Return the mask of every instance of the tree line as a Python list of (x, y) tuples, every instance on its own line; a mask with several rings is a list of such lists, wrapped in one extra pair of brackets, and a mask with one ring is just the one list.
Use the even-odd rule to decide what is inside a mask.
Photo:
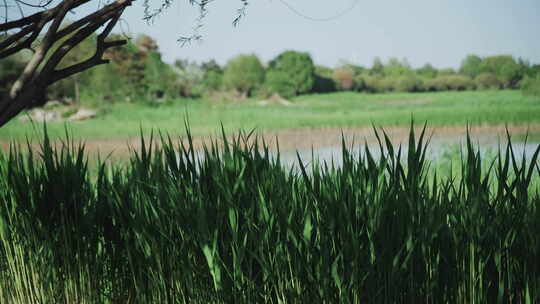
[[(111, 48), (106, 51), (104, 57), (111, 60), (110, 64), (98, 66), (58, 82), (48, 88), (45, 100), (57, 100), (72, 101), (89, 100), (114, 102), (119, 101), (153, 100), (163, 98), (219, 96), (227, 98), (241, 99), (255, 96), (266, 97), (275, 94), (288, 98), (303, 94), (342, 91), (352, 91), (373, 93), (396, 92), (424, 92), (499, 89), (522, 89), (525, 94), (540, 95), (540, 64), (532, 65), (528, 61), (508, 55), (481, 57), (472, 54), (463, 59), (459, 69), (438, 69), (429, 64), (414, 69), (406, 59), (391, 58), (385, 62), (376, 57), (370, 68), (345, 62), (334, 68), (315, 64), (308, 52), (284, 51), (265, 65), (255, 54), (240, 55), (230, 59), (223, 67), (214, 60), (199, 63), (183, 59), (176, 60), (172, 65), (162, 60), (157, 43), (149, 36), (141, 35), (120, 48)], [(0, 61), (0, 94), (6, 94), (11, 84), (21, 72), (29, 54), (23, 52)], [(92, 46), (98, 38), (94, 36), (80, 44), (62, 60), (60, 66), (68, 66), (92, 56)]]

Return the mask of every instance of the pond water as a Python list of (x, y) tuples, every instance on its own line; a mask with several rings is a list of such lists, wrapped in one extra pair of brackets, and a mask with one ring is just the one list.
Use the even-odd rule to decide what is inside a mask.
[[(280, 155), (280, 161), (285, 168), (298, 167), (298, 155), (305, 167), (309, 169), (314, 160), (322, 164), (325, 162), (329, 165), (340, 167), (343, 162), (341, 146), (330, 146), (328, 147), (319, 147), (311, 149), (285, 150), (281, 150)], [(466, 137), (441, 137), (431, 139), (427, 147), (426, 154), (426, 159), (436, 165), (454, 163), (459, 163), (462, 151), (465, 157), (466, 149)], [(489, 161), (495, 159), (500, 149), (504, 156), (506, 148), (506, 140), (501, 140), (496, 137), (483, 136), (471, 139), (474, 149), (479, 151), (484, 160)], [(524, 142), (525, 141), (512, 140), (512, 147), (517, 160), (521, 160), (524, 155), (527, 160), (530, 160), (538, 147), (540, 146), (540, 141)], [(366, 144), (358, 144), (353, 146), (347, 146), (354, 157), (358, 157), (358, 153), (364, 157)], [(376, 159), (380, 158), (381, 152), (377, 143), (368, 143), (367, 146), (372, 156)], [(407, 142), (401, 142), (401, 157), (402, 161), (406, 161), (408, 147)], [(200, 160), (204, 159), (204, 153), (200, 151), (196, 153), (196, 157)], [(395, 152), (397, 152), (400, 143), (393, 143)], [(271, 152), (271, 157), (277, 157), (276, 152)], [(540, 166), (540, 159), (537, 161)]]
[[(304, 165), (311, 164), (315, 159), (321, 163), (325, 162), (340, 167), (343, 161), (342, 156), (342, 148), (334, 146), (311, 149), (303, 149), (291, 151), (281, 151), (280, 155), (281, 161), (286, 167), (298, 165), (298, 153)], [(432, 161), (459, 161), (461, 152), (466, 153), (466, 139), (451, 140), (445, 139), (435, 139), (430, 141), (426, 151), (426, 159)], [(482, 157), (491, 160), (495, 158), (499, 150), (504, 154), (506, 149), (506, 141), (495, 141), (491, 138), (484, 138), (476, 139), (472, 139), (473, 147), (479, 151)], [(520, 159), (524, 156), (530, 160), (540, 144), (540, 142), (534, 142), (512, 141), (512, 148), (517, 158)], [(374, 158), (378, 159), (381, 154), (378, 144), (367, 144), (368, 149)], [(349, 151), (356, 155), (365, 155), (365, 144), (353, 146)], [(402, 143), (401, 159), (406, 161), (408, 144)], [(397, 152), (399, 144), (395, 144), (393, 149)]]

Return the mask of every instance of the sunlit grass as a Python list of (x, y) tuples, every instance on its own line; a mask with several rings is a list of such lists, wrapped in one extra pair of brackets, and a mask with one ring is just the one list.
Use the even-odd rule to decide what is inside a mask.
[[(183, 121), (189, 116), (192, 133), (196, 135), (209, 135), (222, 124), (227, 132), (235, 132), (241, 129), (256, 129), (261, 132), (284, 129), (314, 127), (356, 127), (369, 126), (373, 123), (385, 126), (407, 126), (412, 115), (418, 121), (429, 121), (432, 126), (463, 126), (468, 123), (472, 125), (517, 125), (540, 124), (540, 97), (522, 96), (519, 91), (474, 91), (467, 92), (412, 93), (364, 94), (349, 92), (307, 95), (292, 99), (292, 106), (278, 105), (260, 106), (255, 98), (242, 102), (213, 102), (209, 100), (176, 100), (160, 105), (118, 103), (103, 106), (97, 118), (80, 122), (69, 122), (68, 126), (78, 138), (124, 138), (130, 136), (137, 136), (141, 126), (145, 129), (156, 128), (174, 134), (184, 134)], [(0, 139), (24, 139), (26, 135), (36, 135), (35, 127), (30, 123), (17, 120), (0, 129)], [(49, 131), (51, 138), (64, 135), (64, 123), (50, 123)]]

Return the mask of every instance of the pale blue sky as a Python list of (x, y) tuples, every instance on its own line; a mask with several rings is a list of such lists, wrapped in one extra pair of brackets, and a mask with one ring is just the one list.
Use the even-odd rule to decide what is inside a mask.
[[(461, 60), (468, 54), (474, 53), (483, 56), (499, 54), (509, 54), (527, 59), (534, 63), (540, 63), (540, 0), (387, 0), (373, 1), (361, 0), (349, 13), (331, 21), (319, 22), (308, 20), (295, 14), (278, 0), (251, 0), (247, 10), (247, 14), (236, 28), (231, 23), (241, 2), (237, 0), (216, 0), (209, 5), (209, 13), (200, 32), (205, 41), (182, 47), (177, 41), (177, 37), (190, 34), (197, 12), (184, 0), (176, 0), (172, 6), (150, 26), (141, 20), (143, 13), (141, 1), (137, 1), (125, 12), (126, 29), (134, 34), (147, 33), (156, 39), (165, 60), (170, 62), (177, 58), (185, 58), (198, 61), (214, 58), (222, 64), (232, 57), (241, 53), (256, 53), (263, 61), (268, 61), (284, 50), (291, 49), (310, 52), (317, 64), (336, 66), (342, 59), (358, 64), (370, 66), (374, 57), (378, 56), (385, 60), (390, 57), (407, 58), (415, 68), (428, 62), (437, 67), (458, 67)], [(333, 16), (351, 5), (355, 0), (284, 0), (303, 14), (318, 18)]]

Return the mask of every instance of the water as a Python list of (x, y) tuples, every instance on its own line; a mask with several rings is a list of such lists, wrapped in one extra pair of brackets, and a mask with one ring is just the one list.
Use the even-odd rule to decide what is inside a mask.
[[(338, 167), (342, 165), (343, 161), (342, 154), (342, 148), (333, 146), (313, 149), (303, 149), (295, 151), (282, 151), (280, 155), (281, 161), (285, 167), (289, 167), (298, 165), (297, 151), (304, 165), (310, 164), (315, 160), (324, 163), (333, 164)], [(464, 139), (457, 142), (452, 143), (445, 140), (435, 140), (430, 142), (426, 151), (426, 160), (435, 161), (443, 160), (447, 161), (460, 158), (461, 151), (466, 152), (466, 142)], [(491, 142), (473, 141), (473, 148), (479, 150), (481, 156), (489, 160), (493, 159), (497, 156), (499, 147), (504, 156), (506, 146), (506, 142), (497, 143)], [(520, 160), (524, 155), (527, 160), (531, 159), (534, 153), (540, 144), (540, 142), (512, 142), (512, 147), (515, 154)], [(367, 144), (368, 148), (370, 152), (375, 159), (379, 158), (381, 154), (378, 144)], [(359, 152), (362, 157), (365, 153), (365, 145), (355, 145), (350, 152), (357, 156)], [(403, 160), (407, 158), (408, 144), (402, 144), (401, 159)], [(396, 154), (399, 145), (395, 145), (394, 147)]]

